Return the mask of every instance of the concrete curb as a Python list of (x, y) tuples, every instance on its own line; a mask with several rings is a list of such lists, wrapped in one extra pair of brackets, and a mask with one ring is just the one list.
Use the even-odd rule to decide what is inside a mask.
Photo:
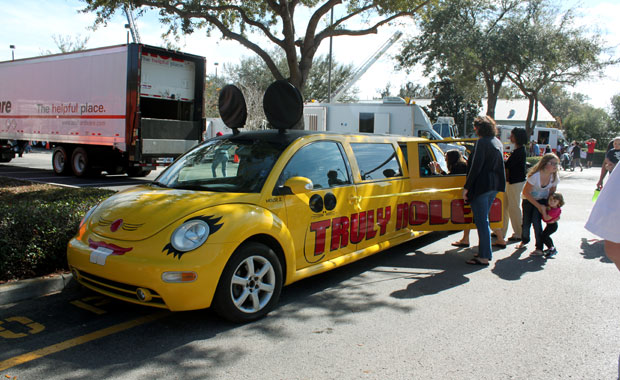
[(72, 283), (73, 277), (71, 273), (59, 274), (48, 277), (44, 277), (13, 282), (0, 285), (0, 305), (3, 305), (20, 301), (40, 297), (52, 293), (61, 291)]

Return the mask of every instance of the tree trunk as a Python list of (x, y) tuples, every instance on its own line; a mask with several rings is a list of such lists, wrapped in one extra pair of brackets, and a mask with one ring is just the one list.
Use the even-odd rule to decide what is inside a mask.
[(529, 104), (528, 105), (528, 111), (526, 120), (525, 125), (526, 132), (529, 138), (530, 137), (531, 137), (533, 133), (533, 128), (531, 124), (532, 121), (533, 109), (535, 105), (535, 99), (532, 95), (528, 95)]
[(497, 95), (491, 96), (493, 95), (489, 95), (487, 99), (487, 110), (486, 115), (491, 117), (495, 120), (495, 110), (497, 102)]

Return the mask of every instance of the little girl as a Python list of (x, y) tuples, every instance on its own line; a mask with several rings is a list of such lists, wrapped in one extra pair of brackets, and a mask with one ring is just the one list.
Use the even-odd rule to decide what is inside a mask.
[(556, 192), (550, 195), (548, 199), (548, 204), (542, 216), (543, 221), (547, 224), (542, 233), (542, 237), (543, 243), (549, 248), (544, 251), (546, 257), (551, 257), (558, 253), (550, 236), (551, 235), (558, 230), (558, 222), (561, 212), (561, 208), (564, 204), (564, 200), (562, 194)]

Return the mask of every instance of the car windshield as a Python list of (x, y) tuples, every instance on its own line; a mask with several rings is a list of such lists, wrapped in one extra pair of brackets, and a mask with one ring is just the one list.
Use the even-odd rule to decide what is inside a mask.
[(177, 160), (156, 179), (154, 185), (177, 189), (198, 190), (221, 192), (236, 192), (253, 193), (260, 192), (269, 173), (282, 152), (286, 148), (286, 144), (266, 141), (254, 138), (237, 138), (233, 136), (229, 138), (220, 138), (210, 140), (192, 149)]

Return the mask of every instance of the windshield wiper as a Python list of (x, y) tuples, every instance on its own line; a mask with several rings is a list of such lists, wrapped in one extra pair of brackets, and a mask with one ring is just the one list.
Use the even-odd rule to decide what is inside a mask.
[(156, 181), (153, 181), (149, 184), (152, 185), (164, 188), (168, 188), (169, 187), (164, 184), (160, 182)]

